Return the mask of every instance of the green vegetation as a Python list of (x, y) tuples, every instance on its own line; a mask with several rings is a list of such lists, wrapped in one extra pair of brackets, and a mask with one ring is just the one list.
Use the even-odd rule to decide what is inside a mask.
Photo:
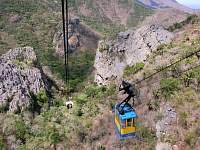
[[(19, 114), (13, 114), (9, 113), (1, 116), (4, 120), (0, 122), (0, 126), (2, 126), (3, 132), (2, 136), (6, 136), (13, 135), (19, 140), (18, 149), (33, 149), (36, 147), (40, 149), (46, 149), (52, 146), (56, 148), (58, 143), (62, 143), (65, 147), (65, 149), (72, 148), (73, 144), (81, 144), (79, 143), (88, 144), (94, 142), (93, 138), (98, 138), (106, 135), (105, 126), (101, 125), (102, 127), (98, 133), (95, 137), (91, 135), (93, 132), (93, 124), (94, 118), (98, 115), (102, 113), (102, 109), (108, 111), (113, 109), (109, 107), (111, 102), (115, 101), (116, 95), (115, 90), (115, 86), (107, 87), (99, 87), (95, 85), (90, 84), (81, 92), (77, 93), (73, 100), (75, 104), (72, 110), (67, 110), (65, 106), (53, 107), (49, 110), (44, 111), (39, 115), (37, 115), (33, 118), (31, 113), (26, 112)], [(39, 101), (46, 101), (46, 97), (42, 92), (36, 96), (41, 100)], [(3, 150), (4, 142), (0, 139), (0, 145)]]
[(100, 42), (99, 40), (98, 49), (100, 52), (107, 51), (109, 50), (109, 45), (105, 42), (107, 41), (102, 40)]
[(26, 138), (26, 136), (25, 138), (27, 131), (28, 133), (26, 125), (23, 120), (18, 120), (20, 121), (16, 121), (15, 125), (16, 123), (16, 138), (19, 139), (23, 142), (25, 142)]
[(169, 31), (172, 32), (178, 29), (180, 29), (186, 25), (188, 24), (192, 24), (196, 23), (198, 19), (197, 20), (198, 16), (196, 15), (191, 15), (187, 17), (187, 19), (179, 23), (176, 23), (168, 28)]
[(152, 15), (154, 12), (152, 9), (148, 8), (145, 7), (140, 4), (138, 4), (135, 0), (133, 6), (134, 13), (132, 13), (128, 19), (128, 22), (127, 23), (128, 27), (133, 27), (137, 26), (139, 22), (143, 21), (145, 18), (146, 17)]
[(73, 8), (77, 7), (77, 4), (78, 0), (68, 0), (68, 6)]
[(90, 76), (90, 75), (92, 71), (92, 67), (94, 63), (95, 56), (95, 52), (87, 51), (85, 52), (80, 52), (72, 55), (69, 59), (69, 67), (70, 73), (69, 71), (70, 82), (69, 80), (70, 86), (72, 91), (77, 91), (77, 90), (82, 83), (86, 80), (87, 80), (88, 76)]
[(187, 131), (185, 138), (185, 142), (191, 146), (192, 147), (194, 147), (196, 142), (197, 142), (198, 136), (196, 132), (194, 131), (189, 131), (188, 133)]
[(135, 74), (144, 68), (145, 64), (142, 62), (138, 63), (134, 64), (136, 65), (131, 66), (127, 66), (124, 71), (124, 75), (127, 76), (132, 75), (130, 74)]
[(112, 100), (108, 101), (110, 102), (105, 102), (105, 98), (109, 96), (110, 95), (115, 95), (115, 86), (112, 86), (108, 88), (103, 86), (101, 87), (100, 87), (96, 85), (89, 85), (91, 86), (87, 86), (82, 94), (78, 95), (74, 98), (77, 104), (77, 113), (78, 111), (77, 115), (80, 116), (85, 116), (85, 115), (89, 117), (90, 116), (95, 116), (99, 113), (99, 109), (97, 105), (98, 104), (104, 104), (106, 103), (107, 105), (112, 107)]
[(138, 132), (141, 137), (148, 143), (149, 150), (151, 150), (155, 149), (156, 140), (156, 136), (155, 132), (154, 132), (151, 130), (145, 127), (141, 126), (139, 127), (138, 128)]
[(117, 34), (121, 31), (124, 31), (125, 29), (122, 25), (118, 24), (105, 21), (105, 22), (101, 20), (94, 18), (82, 16), (80, 18), (88, 25), (92, 28), (99, 32), (103, 34), (104, 37), (113, 38), (115, 38)]
[(160, 82), (160, 86), (162, 94), (165, 98), (169, 98), (175, 91), (179, 90), (180, 86), (180, 81), (178, 79), (174, 78), (168, 78), (166, 79), (162, 79)]
[[(106, 37), (113, 38), (115, 38), (118, 32), (126, 30), (125, 29), (125, 27), (119, 23), (114, 23), (105, 15), (100, 12), (100, 9), (94, 4), (96, 3), (91, 0), (86, 0), (83, 2), (79, 0), (70, 0), (69, 2), (69, 6), (78, 12), (79, 12), (78, 14), (83, 22), (84, 22), (92, 28), (101, 33)], [(150, 16), (153, 12), (153, 10), (145, 7), (135, 1), (125, 0), (119, 0), (118, 2), (120, 6), (121, 6), (127, 9), (132, 9), (134, 10), (132, 14), (130, 14), (130, 15), (127, 22), (127, 26), (130, 27), (135, 27), (137, 26), (139, 22), (143, 21), (146, 16)], [(81, 14), (78, 9), (78, 7), (81, 3), (85, 3), (87, 8), (89, 8), (93, 15), (92, 17), (85, 16)], [(102, 4), (105, 5), (107, 4)]]
[(185, 112), (181, 112), (179, 116), (179, 123), (180, 123), (182, 127), (186, 128), (188, 123), (187, 124), (188, 114)]
[(178, 107), (183, 105), (189, 102), (190, 103), (195, 103), (195, 102), (198, 98), (198, 96), (195, 90), (191, 87), (188, 87), (181, 90), (182, 91), (175, 92), (173, 99), (175, 106)]
[(39, 7), (41, 7), (44, 5), (40, 5), (37, 3), (33, 3), (36, 1), (32, 0), (17, 0), (17, 2), (12, 0), (2, 0), (1, 3), (0, 8), (1, 12), (8, 13), (16, 13), (22, 15), (26, 15), (28, 18), (28, 14), (38, 11)]
[(3, 138), (4, 137), (0, 136), (0, 150), (6, 150), (6, 145), (3, 140)]
[(149, 109), (150, 110), (154, 110), (154, 111), (158, 110), (158, 109), (160, 106), (159, 102), (156, 100), (155, 101), (149, 102), (148, 101), (147, 105)]

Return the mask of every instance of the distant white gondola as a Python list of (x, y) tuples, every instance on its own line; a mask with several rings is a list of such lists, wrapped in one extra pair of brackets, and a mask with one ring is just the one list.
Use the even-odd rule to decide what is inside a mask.
[(70, 109), (73, 107), (73, 102), (72, 101), (68, 101), (65, 103), (67, 108)]

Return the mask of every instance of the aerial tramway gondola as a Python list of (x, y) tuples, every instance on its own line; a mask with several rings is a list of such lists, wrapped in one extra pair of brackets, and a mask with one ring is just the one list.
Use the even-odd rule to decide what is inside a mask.
[[(128, 94), (128, 96), (125, 100), (120, 103), (116, 104), (114, 109), (115, 117), (115, 124), (116, 132), (119, 138), (121, 139), (125, 139), (136, 136), (136, 124), (138, 116), (134, 108), (133, 107), (135, 98), (139, 96), (139, 93), (135, 86), (126, 81), (122, 81), (122, 83), (119, 89), (119, 91), (124, 91), (124, 94)], [(133, 102), (131, 107), (131, 105), (129, 102), (132, 98)]]

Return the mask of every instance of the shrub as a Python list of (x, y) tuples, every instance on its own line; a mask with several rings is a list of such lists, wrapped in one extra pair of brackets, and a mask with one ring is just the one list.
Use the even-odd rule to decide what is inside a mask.
[(17, 115), (12, 114), (8, 114), (7, 116), (6, 114), (5, 120), (3, 122), (3, 128), (2, 126), (3, 130), (3, 135), (7, 136), (15, 134), (15, 127), (16, 123), (15, 125), (17, 119), (16, 116)]
[(178, 79), (174, 78), (169, 78), (165, 79), (162, 79), (160, 82), (161, 91), (163, 95), (165, 98), (169, 98), (172, 94), (180, 88), (180, 83)]
[(154, 111), (158, 110), (160, 106), (158, 101), (154, 101), (152, 102), (148, 102), (147, 105), (149, 109), (150, 110), (154, 110)]
[(16, 138), (19, 139), (24, 143), (26, 139), (27, 129), (27, 128), (24, 122), (22, 121), (24, 120), (20, 120), (16, 121), (16, 127), (15, 125), (16, 129)]
[(59, 98), (55, 98), (54, 101), (54, 106), (58, 107), (66, 105), (64, 103), (64, 99)]
[(195, 76), (193, 72), (189, 72), (187, 73), (182, 76), (182, 80), (183, 80), (185, 86), (188, 87), (189, 87), (189, 86), (191, 82), (191, 81), (194, 77)]
[(192, 23), (193, 24), (198, 21), (198, 16), (195, 14), (188, 16), (186, 20), (185, 19), (184, 24), (187, 24)]
[(0, 150), (6, 150), (6, 145), (5, 144), (2, 136), (0, 136)]
[(101, 97), (106, 93), (107, 89), (106, 87), (102, 86), (100, 87), (96, 85), (91, 85), (93, 86), (89, 86), (85, 89), (85, 93), (88, 97), (95, 98), (93, 97), (100, 98)]
[(144, 68), (145, 64), (142, 62), (138, 63), (134, 64), (136, 65), (131, 66), (127, 66), (124, 71), (124, 75), (127, 76), (132, 75), (130, 74), (135, 74)]
[(81, 110), (82, 110), (83, 115), (87, 117), (93, 117), (91, 116), (95, 117), (99, 112), (99, 108), (97, 104), (96, 105), (94, 101), (89, 101), (83, 105)]
[(172, 32), (178, 29), (180, 29), (184, 26), (191, 23), (192, 24), (193, 24), (198, 21), (198, 16), (196, 15), (191, 15), (187, 17), (187, 19), (179, 23), (176, 23), (169, 27), (168, 30)]
[(109, 45), (105, 42), (107, 41), (102, 40), (100, 42), (99, 40), (98, 49), (100, 52), (107, 51), (109, 50)]
[(197, 134), (193, 131), (189, 132), (188, 131), (185, 137), (185, 142), (191, 146), (192, 147), (194, 147), (195, 143), (196, 143), (198, 138)]
[(78, 105), (82, 105), (88, 101), (88, 95), (83, 93), (84, 94), (80, 94), (80, 95), (76, 97), (76, 101)]
[(49, 140), (52, 142), (50, 143), (57, 144), (59, 141), (60, 143), (61, 137), (59, 133), (55, 127), (54, 125), (50, 130), (49, 128)]
[(153, 90), (153, 95), (155, 99), (159, 99), (160, 97), (161, 95), (162, 97), (161, 92), (160, 90), (155, 90), (154, 92)]
[[(178, 64), (176, 64), (170, 67), (170, 71), (172, 72), (172, 77), (176, 77), (175, 78), (180, 76), (181, 70), (180, 65)], [(172, 63), (173, 63), (173, 62), (172, 61)]]
[(37, 94), (37, 98), (39, 102), (43, 104), (48, 102), (48, 98), (44, 89), (40, 90), (41, 91)]
[(188, 114), (185, 112), (181, 112), (179, 116), (179, 121), (182, 127), (186, 128), (187, 126), (187, 122)]
[(143, 139), (143, 140), (147, 141), (149, 146), (152, 147), (156, 148), (155, 147), (156, 138), (156, 134), (151, 130), (145, 127), (141, 126), (139, 128), (138, 126), (138, 130), (137, 128), (139, 134)]

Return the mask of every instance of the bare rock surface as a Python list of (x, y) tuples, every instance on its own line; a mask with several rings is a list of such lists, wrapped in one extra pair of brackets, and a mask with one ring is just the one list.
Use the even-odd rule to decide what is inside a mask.
[(159, 140), (163, 135), (164, 133), (164, 135), (167, 134), (168, 131), (170, 131), (170, 126), (174, 124), (173, 123), (177, 122), (176, 121), (177, 114), (175, 110), (176, 109), (173, 109), (169, 104), (165, 104), (167, 105), (164, 105), (162, 109), (163, 109), (162, 111), (163, 115), (162, 119), (157, 122), (156, 125), (156, 135)]
[(25, 47), (23, 48), (16, 48), (9, 51), (5, 54), (0, 57), (0, 108), (6, 110), (8, 110), (12, 112), (22, 111), (30, 106), (31, 102), (31, 93), (36, 94), (40, 91), (40, 89), (44, 87), (44, 84), (42, 80), (42, 76), (40, 70), (33, 65), (34, 62), (37, 61), (36, 55), (32, 47)]
[[(81, 50), (96, 50), (98, 41), (100, 39), (101, 35), (95, 31), (90, 28), (86, 25), (80, 22), (79, 18), (72, 18), (69, 20), (68, 31), (68, 37), (69, 51), (72, 52), (78, 49)], [(64, 56), (63, 36), (63, 32), (61, 28), (55, 33), (53, 43), (55, 47), (56, 54), (60, 56)]]
[(156, 148), (156, 150), (172, 150), (172, 148), (170, 144), (168, 143), (157, 143)]
[(101, 84), (106, 85), (112, 82), (113, 81), (118, 81), (118, 79), (122, 78), (123, 74), (123, 72), (126, 66), (131, 66), (139, 62), (145, 61), (147, 59), (147, 55), (154, 51), (161, 44), (165, 43), (169, 43), (173, 37), (173, 34), (164, 29), (163, 27), (155, 25), (146, 25), (148, 26), (143, 26), (137, 30), (135, 31), (130, 30), (128, 31), (119, 33), (118, 38), (116, 41), (103, 41), (103, 45), (105, 46), (102, 46), (102, 42), (99, 43), (98, 49), (96, 54), (95, 65), (94, 63), (95, 71), (95, 82), (101, 85)]

